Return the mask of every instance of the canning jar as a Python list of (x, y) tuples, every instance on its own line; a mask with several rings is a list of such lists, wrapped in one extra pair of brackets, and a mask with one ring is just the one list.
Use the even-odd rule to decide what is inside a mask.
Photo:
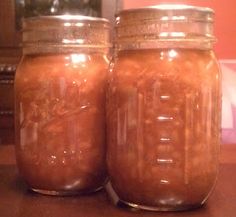
[(114, 195), (117, 200), (135, 208), (166, 211), (185, 210), (201, 206), (207, 198), (215, 183), (218, 169), (218, 159), (220, 139), (221, 101), (221, 76), (216, 58), (212, 48), (215, 38), (213, 34), (213, 23), (214, 13), (211, 9), (184, 5), (159, 5), (154, 7), (125, 10), (119, 12), (116, 18), (116, 30), (115, 45), (116, 51), (109, 75), (109, 87), (107, 97), (107, 112), (108, 142), (107, 159), (110, 182), (108, 189), (110, 195)]
[(66, 195), (91, 192), (100, 189), (107, 179), (105, 161), (105, 91), (106, 87), (109, 51), (110, 44), (109, 39), (109, 23), (106, 19), (80, 16), (44, 16), (25, 19), (23, 25), (23, 57), (16, 72), (15, 87), (16, 154), (19, 172), (33, 191), (53, 195)]

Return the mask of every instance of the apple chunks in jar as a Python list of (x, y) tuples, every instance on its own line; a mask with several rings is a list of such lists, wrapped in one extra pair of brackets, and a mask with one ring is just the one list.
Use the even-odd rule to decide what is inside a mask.
[(16, 153), (18, 165), (21, 174), (31, 188), (36, 191), (43, 193), (64, 195), (77, 193), (92, 192), (102, 187), (106, 180), (105, 149), (105, 91), (107, 76), (108, 59), (104, 53), (81, 53), (30, 55), (25, 55), (17, 71), (15, 84), (16, 100)]
[(126, 50), (119, 51), (112, 65), (111, 74), (109, 78), (109, 84), (107, 108), (108, 142), (107, 158), (108, 170), (112, 187), (120, 200), (128, 204), (134, 204), (138, 207), (156, 210), (179, 210), (191, 208), (201, 205), (205, 201), (212, 189), (216, 180), (218, 161), (220, 121), (220, 79), (219, 69), (214, 54), (211, 50), (189, 49), (154, 49)]

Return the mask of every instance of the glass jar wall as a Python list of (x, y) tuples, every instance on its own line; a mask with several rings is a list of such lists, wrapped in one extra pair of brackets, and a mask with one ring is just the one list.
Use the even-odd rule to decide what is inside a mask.
[(212, 44), (215, 40), (212, 33), (213, 11), (209, 9), (180, 5), (162, 5), (154, 7), (120, 11), (116, 19), (116, 54), (111, 65), (111, 73), (109, 77), (109, 84), (107, 109), (108, 142), (107, 161), (111, 187), (109, 191), (110, 195), (116, 194), (120, 201), (132, 207), (151, 210), (171, 211), (189, 209), (199, 207), (205, 202), (215, 183), (218, 169), (218, 156), (220, 140), (221, 97), (221, 76), (216, 58), (212, 49)]
[(50, 17), (25, 18), (23, 30), (24, 55), (17, 70), (15, 79), (16, 121), (16, 154), (19, 171), (31, 189), (37, 192), (54, 195), (66, 195), (96, 191), (102, 187), (107, 178), (105, 162), (105, 90), (107, 77), (109, 42), (109, 23), (106, 19), (76, 16), (54, 16)]

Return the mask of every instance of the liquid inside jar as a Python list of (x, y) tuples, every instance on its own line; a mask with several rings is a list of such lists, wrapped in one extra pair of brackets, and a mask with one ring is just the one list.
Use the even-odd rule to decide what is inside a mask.
[(73, 53), (65, 54), (25, 55), (17, 71), (15, 84), (16, 102), (16, 154), (20, 173), (33, 190), (43, 193), (64, 195), (94, 191), (102, 187), (106, 180), (105, 151), (105, 91), (108, 61), (105, 55), (98, 53)]
[(221, 100), (220, 85), (220, 75), (217, 63), (213, 52), (208, 50), (186, 49), (152, 49), (126, 50), (120, 51), (114, 61), (109, 80), (109, 86), (107, 108), (108, 140), (108, 151), (107, 160), (111, 186), (121, 201), (133, 207), (154, 210), (182, 210), (197, 207), (204, 203), (212, 189), (216, 180), (218, 162), (220, 119), (220, 104)]

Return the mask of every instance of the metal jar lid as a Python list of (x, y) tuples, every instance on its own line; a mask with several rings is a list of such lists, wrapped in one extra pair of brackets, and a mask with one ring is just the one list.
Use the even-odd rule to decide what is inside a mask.
[(111, 47), (110, 36), (110, 24), (108, 20), (101, 18), (97, 18), (85, 16), (67, 15), (63, 15), (61, 16), (43, 16), (27, 18), (23, 20), (23, 47), (24, 53), (34, 53), (34, 51), (46, 52), (52, 48), (57, 48), (57, 50), (72, 50), (78, 48), (107, 48)]
[(156, 6), (124, 10), (116, 14), (116, 38), (115, 42), (120, 48), (125, 47), (135, 48), (135, 47), (146, 44), (146, 47), (150, 47), (155, 43), (162, 43), (162, 45), (167, 42), (184, 43), (196, 43), (197, 40), (209, 45), (216, 40), (213, 33), (214, 11), (209, 8), (191, 6), (187, 5), (171, 4), (161, 4)]

